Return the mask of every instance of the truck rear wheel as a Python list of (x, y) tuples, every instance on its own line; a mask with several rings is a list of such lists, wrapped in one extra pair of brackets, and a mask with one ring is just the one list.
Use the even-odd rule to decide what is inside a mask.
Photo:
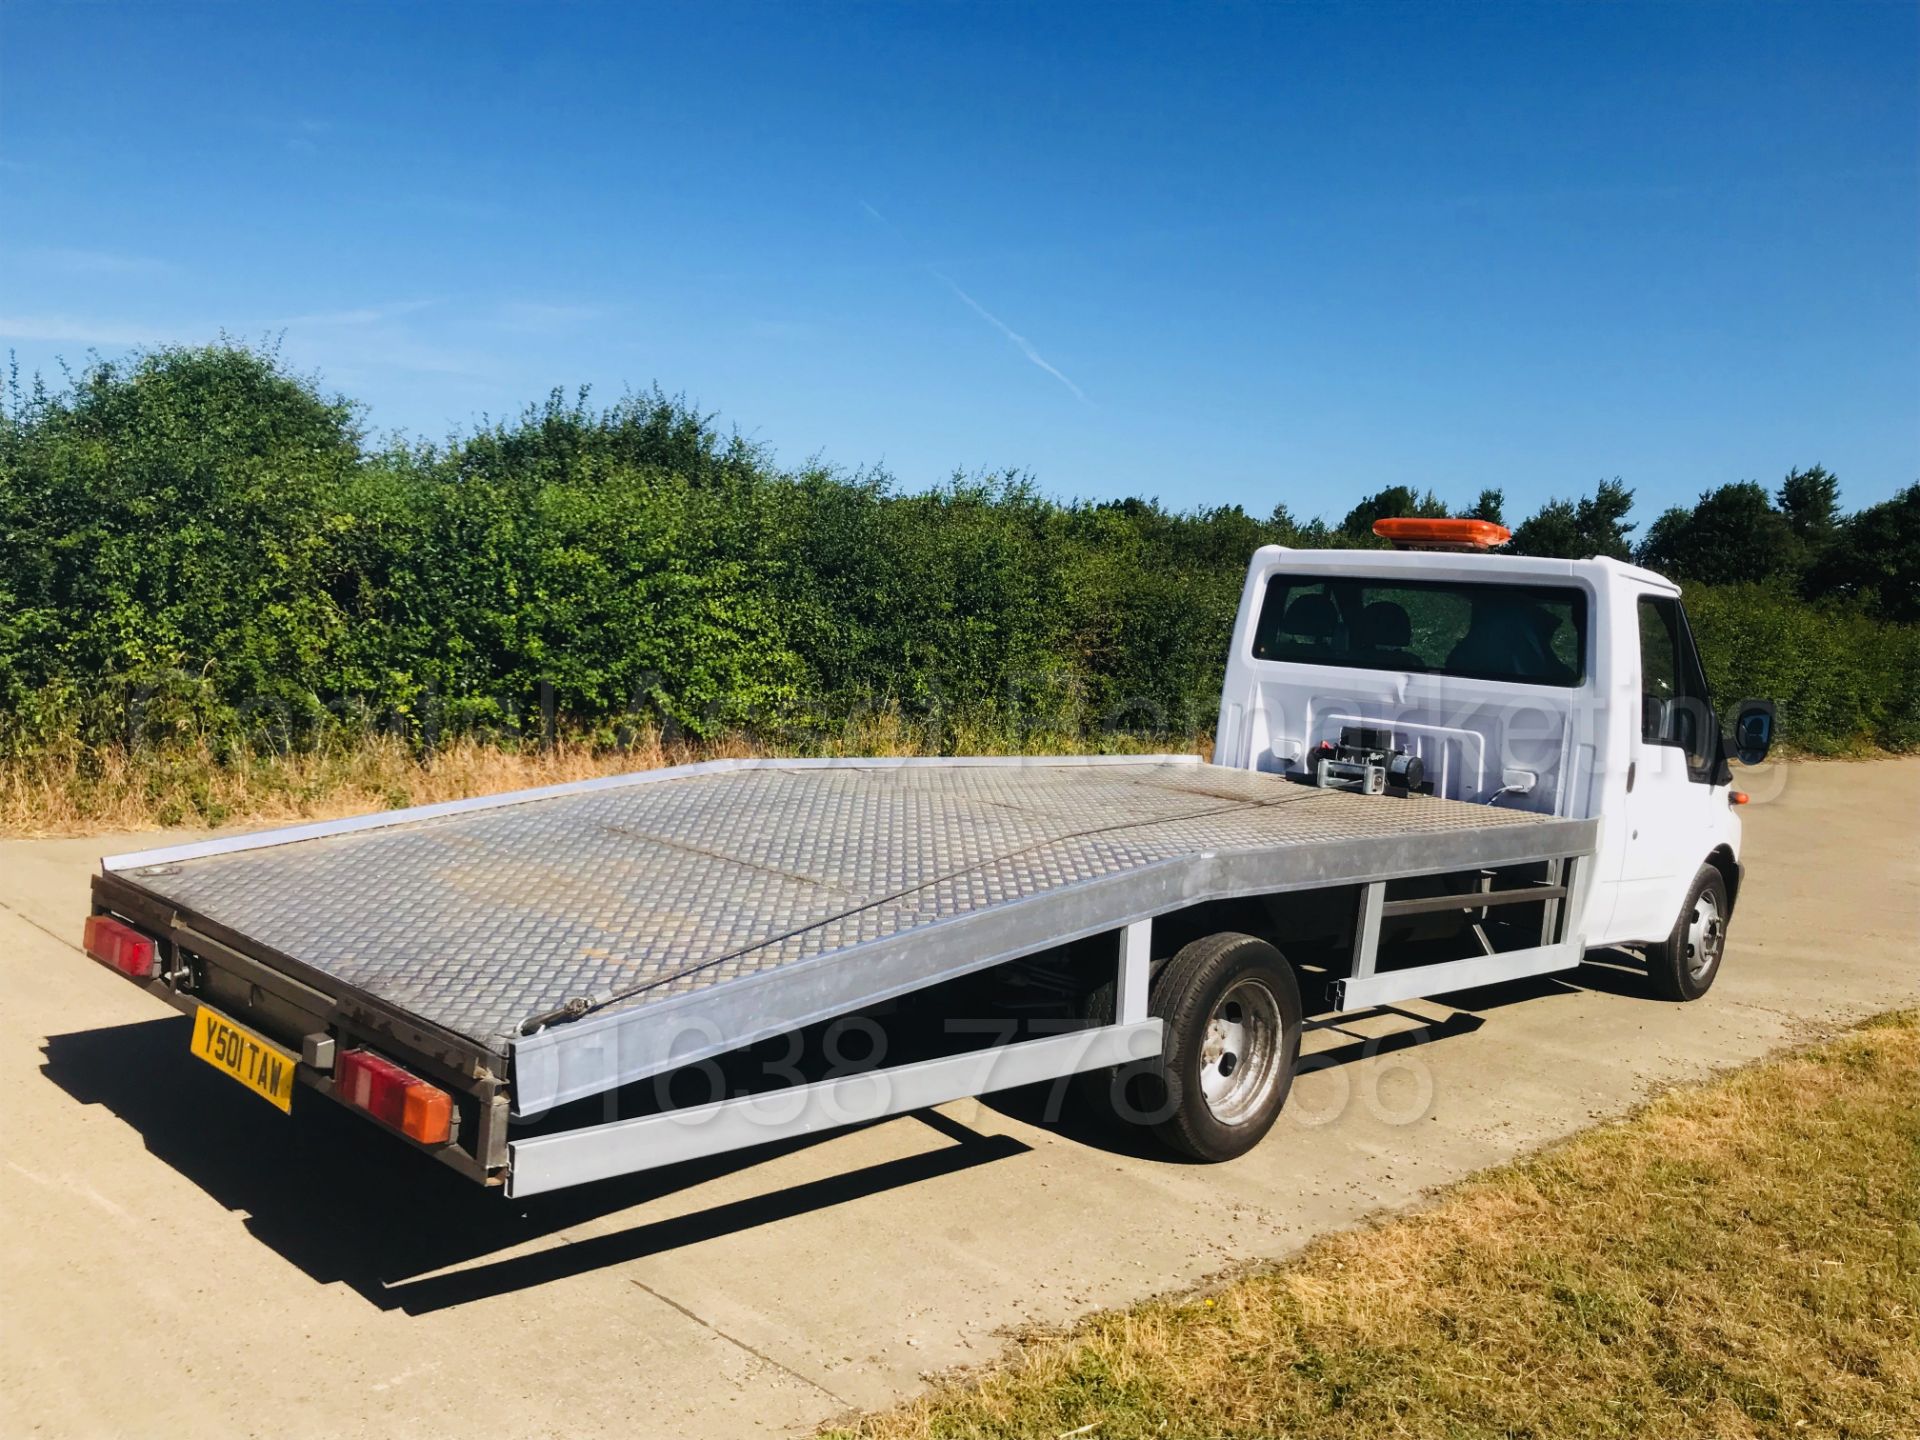
[(1224, 932), (1188, 944), (1154, 978), (1149, 1011), (1165, 1022), (1165, 1042), (1157, 1079), (1162, 1093), (1153, 1107), (1155, 1135), (1176, 1151), (1205, 1162), (1226, 1161), (1247, 1152), (1266, 1135), (1286, 1102), (1299, 1052), (1303, 1015), (1297, 982), (1290, 966), (1274, 947), (1250, 935)]
[(1698, 873), (1668, 938), (1646, 948), (1650, 985), (1656, 995), (1667, 1000), (1688, 1001), (1700, 998), (1710, 989), (1717, 975), (1723, 953), (1730, 907), (1724, 876), (1718, 868), (1707, 864)]

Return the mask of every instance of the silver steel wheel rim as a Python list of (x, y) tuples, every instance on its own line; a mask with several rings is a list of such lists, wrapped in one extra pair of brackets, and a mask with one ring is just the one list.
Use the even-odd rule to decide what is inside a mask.
[(1214, 1118), (1225, 1125), (1241, 1124), (1259, 1107), (1270, 1091), (1279, 1060), (1283, 1027), (1277, 1002), (1265, 983), (1249, 978), (1237, 981), (1225, 991), (1214, 1008), (1203, 1037), (1199, 1083), (1206, 1106)]
[(1690, 977), (1697, 982), (1710, 974), (1719, 961), (1724, 942), (1725, 925), (1717, 899), (1711, 891), (1703, 891), (1696, 900), (1686, 934), (1686, 963)]

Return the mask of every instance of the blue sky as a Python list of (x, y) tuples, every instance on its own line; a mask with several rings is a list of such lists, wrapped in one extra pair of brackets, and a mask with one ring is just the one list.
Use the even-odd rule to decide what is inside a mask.
[(287, 359), (369, 404), (371, 424), (432, 438), (581, 382), (606, 399), (658, 380), (797, 461), (884, 465), (909, 487), (964, 469), (1025, 467), (1049, 492), (1340, 515), (1360, 492), (1404, 482), (1465, 502), (1484, 484), (1507, 489), (1510, 513), (1618, 474), (1640, 493), (1639, 519), (1710, 486), (1820, 461), (1839, 472), (1850, 507), (1880, 500), (1920, 474), (1920, 6), (1873, 5), (973, 6), (52, 5), (0, 3), (0, 340), (30, 369), (143, 344), (280, 334)]

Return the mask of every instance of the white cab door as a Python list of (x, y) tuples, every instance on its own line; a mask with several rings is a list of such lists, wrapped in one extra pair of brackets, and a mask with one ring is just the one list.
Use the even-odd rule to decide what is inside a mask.
[(1677, 596), (1648, 592), (1635, 598), (1641, 713), (1633, 738), (1615, 905), (1606, 935), (1623, 942), (1658, 940), (1670, 932), (1689, 885), (1714, 844), (1714, 806), (1725, 807), (1724, 793), (1713, 783), (1721, 762), (1717, 727), (1693, 644)]

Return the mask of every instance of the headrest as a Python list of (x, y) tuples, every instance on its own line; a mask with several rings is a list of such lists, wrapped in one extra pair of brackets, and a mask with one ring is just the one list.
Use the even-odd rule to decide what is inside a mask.
[(1377, 601), (1366, 606), (1362, 613), (1362, 628), (1368, 643), (1376, 648), (1403, 648), (1411, 643), (1411, 624), (1406, 610), (1398, 604), (1388, 601)]
[(1331, 600), (1322, 593), (1305, 593), (1292, 600), (1285, 611), (1282, 623), (1282, 632), (1290, 636), (1318, 640), (1332, 639), (1337, 621), (1337, 613)]

